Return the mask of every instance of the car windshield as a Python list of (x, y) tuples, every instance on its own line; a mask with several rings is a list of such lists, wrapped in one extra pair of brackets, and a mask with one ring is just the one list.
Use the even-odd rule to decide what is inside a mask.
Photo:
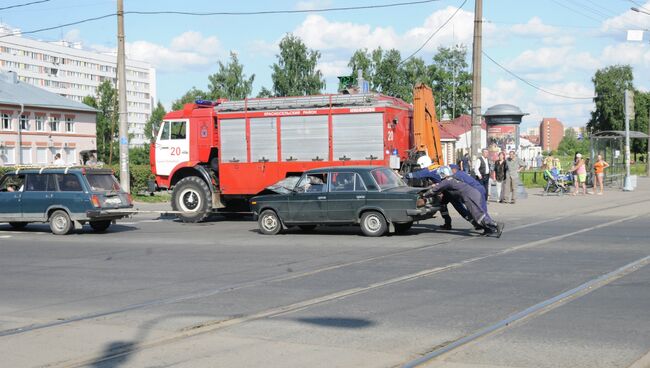
[(397, 187), (406, 186), (406, 185), (397, 174), (390, 169), (386, 168), (378, 168), (371, 171), (373, 177), (381, 189), (384, 190), (393, 188)]
[(88, 174), (86, 176), (89, 184), (90, 184), (92, 191), (120, 191), (120, 185), (112, 174)]
[(297, 183), (300, 178), (299, 176), (292, 176), (283, 179), (272, 185), (266, 188), (280, 194), (287, 194), (293, 191)]

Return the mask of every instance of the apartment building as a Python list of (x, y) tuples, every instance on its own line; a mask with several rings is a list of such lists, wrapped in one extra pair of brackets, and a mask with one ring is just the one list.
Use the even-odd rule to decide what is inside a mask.
[[(116, 56), (99, 53), (82, 49), (80, 43), (56, 42), (46, 42), (21, 36), (19, 30), (6, 28), (0, 24), (0, 71), (11, 71), (17, 73), (19, 80), (79, 102), (86, 96), (91, 95), (95, 97), (98, 85), (108, 79), (115, 85), (117, 72)], [(130, 143), (133, 147), (147, 143), (144, 136), (144, 127), (150, 116), (156, 100), (156, 78), (155, 69), (148, 63), (126, 59), (127, 82), (126, 86), (129, 132), (132, 137)]]
[(0, 166), (53, 164), (56, 153), (69, 165), (80, 164), (82, 152), (96, 150), (96, 110), (86, 105), (20, 81), (15, 72), (0, 72)]
[(544, 151), (550, 151), (554, 150), (558, 148), (560, 142), (564, 136), (564, 127), (563, 123), (556, 118), (543, 118), (539, 125), (540, 139), (540, 143)]

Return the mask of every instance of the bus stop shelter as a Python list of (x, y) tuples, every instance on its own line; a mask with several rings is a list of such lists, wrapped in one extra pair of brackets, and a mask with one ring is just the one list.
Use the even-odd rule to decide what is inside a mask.
[[(625, 165), (625, 131), (599, 131), (591, 134), (590, 139), (591, 152), (590, 153), (590, 163), (593, 165), (596, 155), (601, 154), (604, 160), (611, 165), (605, 172), (604, 185), (623, 187), (626, 172)], [(647, 134), (637, 131), (630, 131), (630, 140), (635, 139), (643, 139), (648, 140), (649, 136)]]

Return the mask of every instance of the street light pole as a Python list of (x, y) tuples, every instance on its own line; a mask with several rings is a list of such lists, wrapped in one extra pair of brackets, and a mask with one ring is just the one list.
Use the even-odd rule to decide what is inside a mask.
[(125, 52), (124, 17), (123, 0), (117, 0), (117, 7), (118, 33), (117, 76), (118, 81), (117, 85), (119, 109), (119, 142), (120, 164), (120, 183), (122, 188), (125, 192), (130, 193), (129, 153), (128, 148), (129, 144), (128, 135), (128, 124), (127, 120), (128, 114), (127, 110), (126, 89), (127, 82), (126, 77)]
[(472, 159), (479, 156), (479, 153), (482, 147), (481, 134), (481, 71), (482, 49), (482, 0), (475, 0), (475, 9), (474, 32), (472, 67), (473, 74), (472, 93), (472, 107), (471, 152)]

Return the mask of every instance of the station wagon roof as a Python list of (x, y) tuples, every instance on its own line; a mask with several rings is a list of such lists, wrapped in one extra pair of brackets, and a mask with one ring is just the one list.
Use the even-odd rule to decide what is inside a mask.
[(388, 168), (384, 166), (373, 166), (367, 165), (369, 166), (344, 166), (324, 167), (315, 169), (311, 169), (306, 171), (307, 174), (314, 173), (318, 173), (326, 171), (331, 172), (347, 172), (351, 171), (356, 172), (367, 171), (379, 168)]
[(113, 170), (108, 168), (102, 168), (83, 166), (44, 166), (40, 167), (16, 167), (15, 170), (9, 171), (5, 174), (28, 174), (59, 173), (71, 173), (80, 172), (84, 173), (105, 174), (113, 174)]

